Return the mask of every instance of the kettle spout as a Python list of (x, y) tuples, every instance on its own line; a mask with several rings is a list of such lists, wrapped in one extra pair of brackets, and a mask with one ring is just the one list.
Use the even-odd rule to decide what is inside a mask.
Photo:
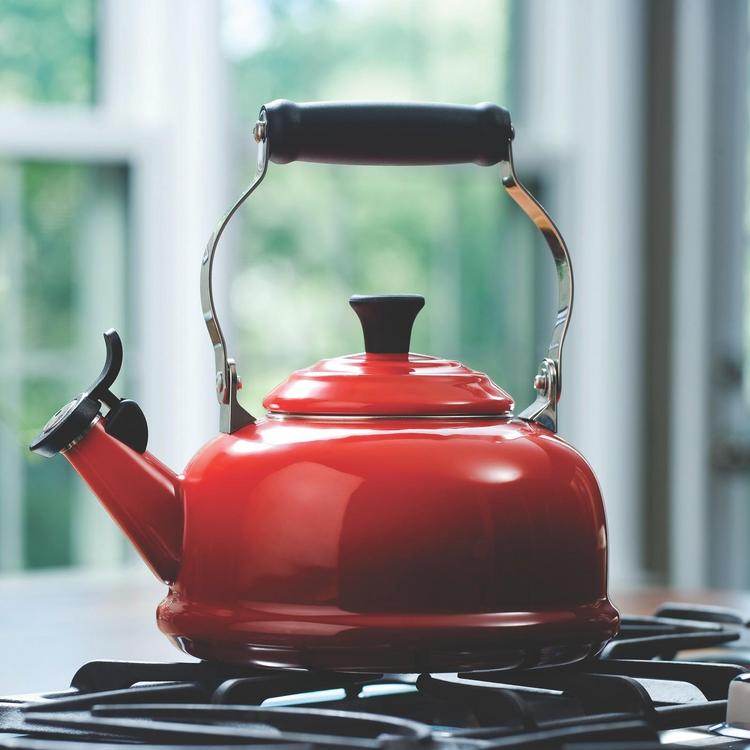
[[(100, 375), (92, 385), (53, 416), (30, 446), (31, 450), (45, 456), (51, 456), (61, 452), (87, 483), (131, 541), (153, 572), (163, 581), (169, 584), (175, 581), (180, 564), (183, 526), (181, 478), (146, 451), (148, 432), (146, 420), (139, 406), (131, 400), (118, 398), (109, 390), (122, 365), (122, 343), (116, 331), (110, 329), (104, 335), (107, 351), (106, 363)], [(103, 418), (100, 411), (103, 404), (109, 409)]]
[(168, 584), (175, 581), (180, 564), (183, 526), (183, 514), (180, 477), (148, 452), (139, 453), (106, 432), (105, 417), (94, 424), (86, 435), (63, 454), (85, 481), (129, 539), (156, 576)]

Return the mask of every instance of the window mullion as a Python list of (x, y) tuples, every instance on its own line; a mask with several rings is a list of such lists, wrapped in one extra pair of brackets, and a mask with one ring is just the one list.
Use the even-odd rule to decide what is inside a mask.
[(24, 566), (24, 536), (23, 531), (24, 463), (16, 442), (20, 433), (21, 409), (25, 371), (22, 367), (25, 357), (22, 323), (23, 266), (22, 175), (21, 166), (4, 165), (0, 171), (0, 186), (2, 218), (0, 222), (0, 245), (11, 250), (3, 254), (5, 269), (0, 266), (0, 301), (4, 296), (2, 358), (12, 366), (0, 376), (2, 398), (0, 416), (0, 526), (0, 571), (18, 570)]

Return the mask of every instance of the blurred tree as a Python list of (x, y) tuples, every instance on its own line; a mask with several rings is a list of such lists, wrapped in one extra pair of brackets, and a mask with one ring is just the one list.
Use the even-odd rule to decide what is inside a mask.
[(97, 2), (91, 0), (0, 0), (0, 100), (8, 102), (33, 102), (79, 104), (93, 103), (95, 96), (95, 40)]

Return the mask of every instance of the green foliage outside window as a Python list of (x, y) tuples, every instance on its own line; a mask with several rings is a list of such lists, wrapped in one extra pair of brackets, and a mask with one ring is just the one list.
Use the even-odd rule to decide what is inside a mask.
[(9, 102), (88, 104), (95, 100), (95, 34), (97, 3), (93, 0), (0, 0), (0, 101)]

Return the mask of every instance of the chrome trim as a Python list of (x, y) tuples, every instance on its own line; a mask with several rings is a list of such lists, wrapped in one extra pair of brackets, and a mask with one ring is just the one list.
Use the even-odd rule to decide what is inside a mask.
[(261, 183), (267, 172), (269, 151), (267, 140), (259, 141), (256, 173), (252, 182), (220, 222), (210, 238), (202, 258), (200, 286), (203, 317), (214, 349), (217, 397), (220, 407), (220, 431), (231, 434), (256, 420), (237, 401), (237, 392), (241, 387), (241, 382), (237, 372), (235, 360), (228, 356), (226, 341), (217, 316), (213, 293), (213, 266), (217, 245), (228, 223), (240, 207)]
[(540, 365), (538, 372), (534, 380), (534, 387), (537, 392), (536, 400), (519, 414), (519, 418), (536, 422), (553, 432), (557, 432), (557, 403), (559, 399), (559, 362), (545, 357)]
[(101, 414), (97, 414), (97, 415), (88, 426), (85, 431), (69, 444), (60, 450), (60, 453), (63, 454), (70, 449), (79, 443), (86, 437), (95, 424), (97, 424), (102, 418)]
[(725, 722), (718, 724), (712, 725), (707, 728), (708, 732), (722, 736), (731, 737), (745, 741), (750, 740), (750, 725), (744, 726), (740, 726)]
[(289, 420), (339, 422), (411, 420), (445, 420), (464, 421), (468, 420), (499, 421), (514, 418), (513, 412), (509, 411), (495, 414), (479, 415), (474, 414), (464, 415), (451, 414), (447, 415), (417, 415), (403, 414), (381, 415), (331, 414), (306, 414), (266, 411), (266, 418), (275, 421), (285, 421)]
[(538, 394), (536, 400), (518, 415), (523, 419), (534, 421), (553, 431), (557, 432), (557, 405), (561, 391), (561, 361), (563, 345), (568, 328), (573, 302), (574, 283), (570, 255), (565, 242), (550, 216), (518, 179), (514, 167), (511, 143), (508, 147), (508, 160), (499, 162), (502, 183), (507, 193), (533, 222), (542, 234), (551, 252), (557, 270), (558, 288), (558, 309), (547, 354), (540, 366), (535, 384)]

